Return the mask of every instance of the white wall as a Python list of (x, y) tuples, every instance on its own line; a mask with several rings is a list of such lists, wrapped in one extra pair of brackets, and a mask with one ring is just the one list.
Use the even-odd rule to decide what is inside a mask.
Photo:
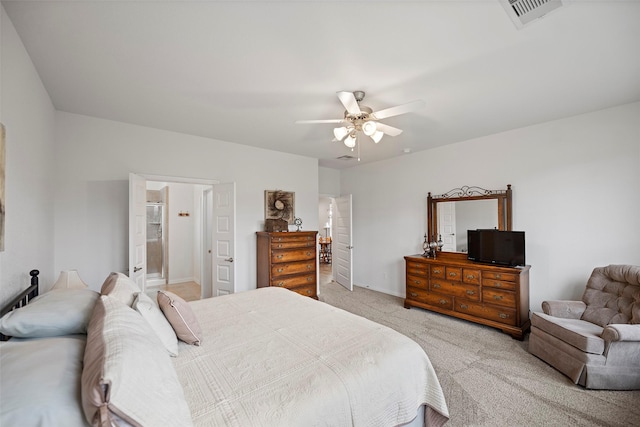
[(6, 196), (5, 249), (0, 255), (0, 302), (6, 302), (28, 286), (30, 269), (38, 268), (41, 272), (41, 287), (45, 290), (51, 286), (58, 272), (54, 271), (53, 252), (53, 181), (54, 107), (25, 49), (4, 9), (0, 5), (0, 121), (6, 126), (6, 159), (5, 192)]
[(301, 217), (305, 224), (318, 224), (318, 168), (316, 159), (309, 158), (193, 136), (62, 112), (56, 112), (55, 228), (55, 269), (76, 268), (91, 287), (97, 290), (110, 271), (123, 271), (127, 268), (128, 188), (128, 172), (134, 172), (143, 174), (206, 179), (236, 183), (236, 248), (235, 260), (237, 292), (256, 287), (256, 231), (262, 230), (264, 225), (264, 190), (278, 189), (295, 192), (296, 216)]
[(609, 109), (519, 129), (345, 170), (341, 172), (341, 187), (344, 194), (353, 193), (355, 284), (404, 297), (404, 255), (419, 253), (426, 226), (426, 197), (428, 192), (439, 194), (464, 185), (474, 185), (489, 189), (504, 189), (508, 183), (513, 185), (514, 229), (526, 231), (527, 263), (531, 265), (530, 282), (531, 310), (539, 310), (542, 300), (566, 298), (579, 299), (593, 267), (614, 264), (640, 264), (640, 166), (640, 102)]
[(323, 167), (318, 167), (319, 177), (319, 194), (329, 196), (341, 196), (340, 189), (340, 179), (341, 175), (339, 170)]

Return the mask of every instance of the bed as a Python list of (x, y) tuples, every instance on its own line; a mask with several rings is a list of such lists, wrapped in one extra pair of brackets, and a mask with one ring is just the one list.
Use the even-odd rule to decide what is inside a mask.
[(1, 394), (0, 425), (91, 425), (300, 426), (352, 426), (443, 425), (448, 419), (448, 410), (437, 376), (426, 354), (415, 342), (391, 329), (329, 305), (281, 288), (265, 288), (187, 303), (169, 292), (159, 292), (155, 301), (139, 291), (125, 275), (111, 273), (99, 293), (88, 289), (52, 290), (34, 299), (34, 282), (37, 290), (37, 274), (32, 277), (28, 304), (11, 302), (17, 308), (0, 318), (0, 333), (14, 338), (0, 344)]

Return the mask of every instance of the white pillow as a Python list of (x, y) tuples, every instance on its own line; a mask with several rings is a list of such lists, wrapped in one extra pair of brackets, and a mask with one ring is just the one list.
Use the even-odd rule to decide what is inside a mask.
[(101, 288), (101, 295), (109, 295), (118, 299), (130, 307), (132, 306), (134, 300), (135, 294), (141, 292), (141, 289), (129, 277), (122, 273), (116, 272), (112, 272), (106, 279)]
[(141, 314), (147, 321), (167, 350), (171, 356), (178, 356), (178, 340), (176, 334), (166, 318), (160, 309), (152, 299), (144, 293), (141, 292), (136, 294), (134, 299), (133, 308)]
[(82, 404), (86, 419), (92, 425), (115, 425), (118, 418), (135, 426), (192, 426), (189, 408), (172, 362), (164, 347), (147, 322), (135, 311), (114, 297), (102, 296), (97, 301), (88, 329), (82, 376)]
[(73, 334), (85, 334), (95, 304), (98, 298), (98, 293), (89, 289), (60, 289), (50, 291), (33, 299), (25, 306), (8, 313), (0, 319), (0, 332), (6, 336), (26, 338), (49, 337)]
[(86, 426), (80, 398), (80, 383), (86, 336), (76, 335), (74, 336), (21, 340), (14, 338), (0, 345), (0, 393), (2, 400), (0, 407), (0, 426)]

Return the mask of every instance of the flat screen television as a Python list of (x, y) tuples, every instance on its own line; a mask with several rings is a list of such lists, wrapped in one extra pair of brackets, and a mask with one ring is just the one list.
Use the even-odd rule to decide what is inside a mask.
[(514, 266), (525, 265), (525, 235), (524, 231), (501, 231), (493, 229), (480, 229), (476, 230), (468, 230), (467, 234), (468, 240), (468, 259), (474, 261), (493, 264), (509, 266)]

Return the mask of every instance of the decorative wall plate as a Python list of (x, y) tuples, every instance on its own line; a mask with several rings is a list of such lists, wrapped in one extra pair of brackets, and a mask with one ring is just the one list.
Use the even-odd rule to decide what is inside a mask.
[(282, 219), (287, 221), (287, 223), (292, 224), (295, 217), (295, 193), (291, 192), (276, 190), (265, 190), (265, 219)]

